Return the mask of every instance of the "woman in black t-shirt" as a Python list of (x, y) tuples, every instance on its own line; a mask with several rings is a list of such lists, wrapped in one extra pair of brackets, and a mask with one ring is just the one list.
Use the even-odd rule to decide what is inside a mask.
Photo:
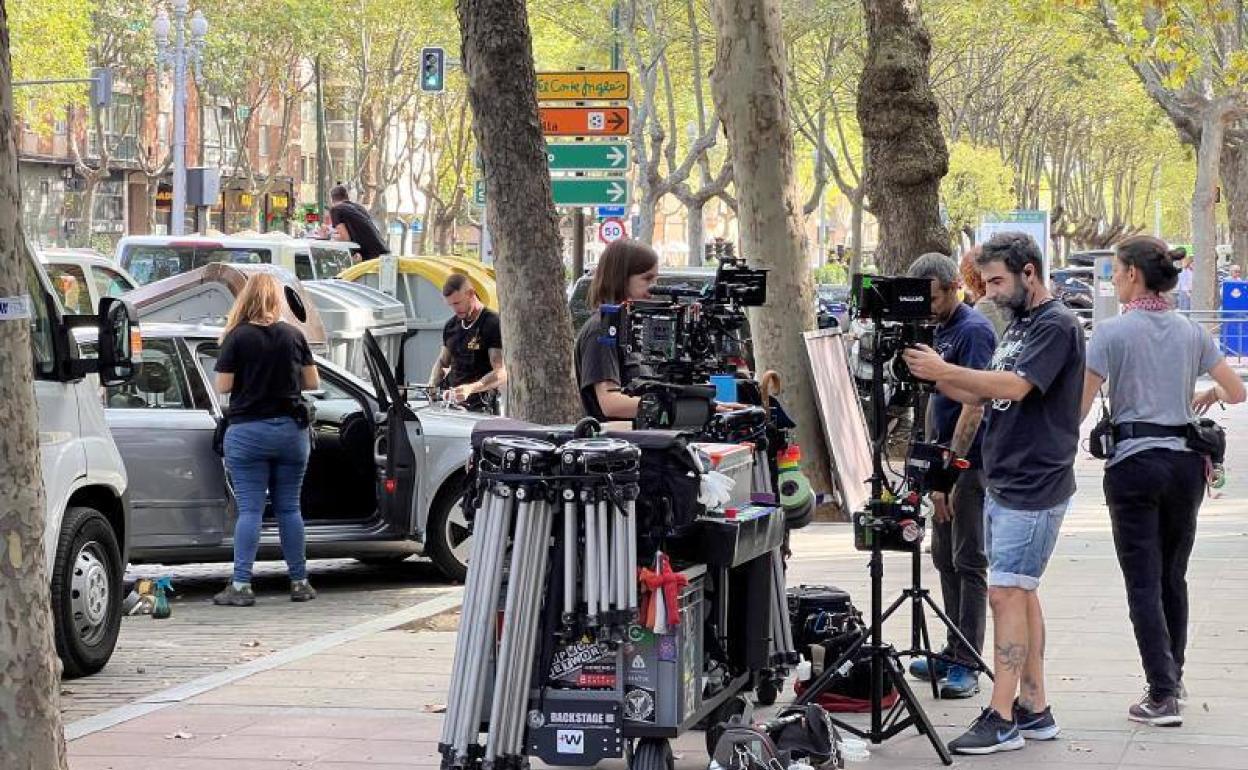
[(619, 344), (625, 332), (607, 326), (597, 311), (603, 305), (615, 305), (630, 300), (648, 299), (658, 274), (658, 256), (650, 247), (638, 241), (620, 239), (608, 245), (598, 261), (589, 291), (589, 305), (594, 312), (579, 331), (576, 344), (576, 373), (582, 402), (588, 415), (601, 420), (633, 420), (637, 414), (639, 399), (620, 392), (621, 388), (637, 376), (638, 365), (628, 362)]
[(317, 596), (307, 580), (304, 527), (300, 507), (300, 493), (310, 451), (308, 427), (300, 415), (300, 391), (319, 387), (319, 375), (306, 340), (298, 328), (281, 320), (282, 288), (275, 277), (264, 272), (252, 275), (229, 313), (216, 366), (216, 390), (230, 395), (227, 417), (229, 422), (224, 441), (225, 462), (236, 494), (237, 520), (234, 535), (235, 566), (231, 583), (213, 598), (218, 605), (250, 606), (256, 601), (250, 583), (266, 501), (270, 497), (291, 582), (291, 601), (306, 601)]

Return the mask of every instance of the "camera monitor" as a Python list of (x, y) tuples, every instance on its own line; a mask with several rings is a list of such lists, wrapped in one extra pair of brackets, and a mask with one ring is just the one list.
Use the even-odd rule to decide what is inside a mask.
[(860, 317), (883, 321), (925, 320), (931, 317), (931, 281), (927, 278), (854, 274), (852, 285), (852, 297)]

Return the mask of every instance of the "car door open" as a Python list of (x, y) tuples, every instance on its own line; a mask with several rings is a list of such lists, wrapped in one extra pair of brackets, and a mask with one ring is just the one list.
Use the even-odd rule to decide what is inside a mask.
[(415, 531), (415, 501), (417, 496), (418, 462), (416, 450), (421, 435), (420, 420), (408, 404), (398, 386), (390, 366), (371, 332), (366, 330), (364, 334), (365, 359), (378, 399), (380, 412), (374, 448), (374, 456), (379, 476), (379, 508), (383, 517), (395, 527), (402, 527), (409, 533)]

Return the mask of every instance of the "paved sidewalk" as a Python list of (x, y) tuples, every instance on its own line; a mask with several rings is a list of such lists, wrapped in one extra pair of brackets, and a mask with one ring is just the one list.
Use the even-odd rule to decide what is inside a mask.
[[(1209, 769), (1248, 768), (1248, 600), (1248, 445), (1232, 446), (1231, 467), (1238, 469), (1221, 499), (1206, 501), (1189, 578), (1192, 589), (1192, 626), (1186, 682), (1192, 695), (1181, 729), (1147, 728), (1126, 721), (1126, 708), (1144, 689), (1100, 490), (1100, 464), (1080, 460), (1080, 491), (1042, 590), (1049, 623), (1048, 680), (1055, 712), (1064, 729), (1061, 739), (992, 758), (958, 758), (957, 766), (978, 768)], [(384, 630), (340, 634), (341, 643), (320, 649), (315, 645), (286, 651), (287, 659), (255, 661), (245, 670), (163, 700), (139, 705), (137, 718), (87, 733), (127, 714), (106, 714), (95, 722), (70, 724), (72, 770), (289, 770), (300, 767), (327, 770), (435, 767), (441, 718), (435, 711), (445, 700), (454, 642), (454, 618), (442, 615)], [(834, 583), (849, 589), (865, 610), (868, 598), (865, 555), (855, 551), (846, 525), (814, 525), (796, 535), (789, 583)], [(880, 768), (941, 767), (925, 738), (911, 732), (873, 748), (869, 766)], [(953, 739), (987, 701), (986, 694), (966, 701), (933, 701), (929, 690), (917, 691), (944, 740)], [(683, 737), (676, 745), (678, 770), (699, 770), (707, 764), (700, 733)], [(902, 554), (887, 558), (885, 597), (894, 597), (909, 576), (909, 562)], [(907, 614), (887, 626), (887, 636), (899, 644), (909, 637)], [(1232, 422), (1248, 427), (1248, 414)], [(925, 579), (936, 585), (929, 565)]]

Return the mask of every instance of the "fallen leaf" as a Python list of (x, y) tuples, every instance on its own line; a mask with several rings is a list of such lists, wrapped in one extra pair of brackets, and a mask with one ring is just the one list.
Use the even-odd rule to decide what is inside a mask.
[(1203, 709), (1205, 712), (1209, 712), (1210, 710), (1209, 706), (1207, 702), (1203, 703), (1202, 704)]
[(255, 648), (261, 646), (261, 642), (257, 640), (253, 640), (242, 643), (242, 647)]
[(187, 731), (181, 731), (181, 730), (174, 733), (163, 736), (170, 740), (188, 740), (194, 738), (194, 734)]
[(445, 713), (447, 709), (447, 704), (427, 704), (421, 709), (425, 713), (433, 713), (438, 714)]

